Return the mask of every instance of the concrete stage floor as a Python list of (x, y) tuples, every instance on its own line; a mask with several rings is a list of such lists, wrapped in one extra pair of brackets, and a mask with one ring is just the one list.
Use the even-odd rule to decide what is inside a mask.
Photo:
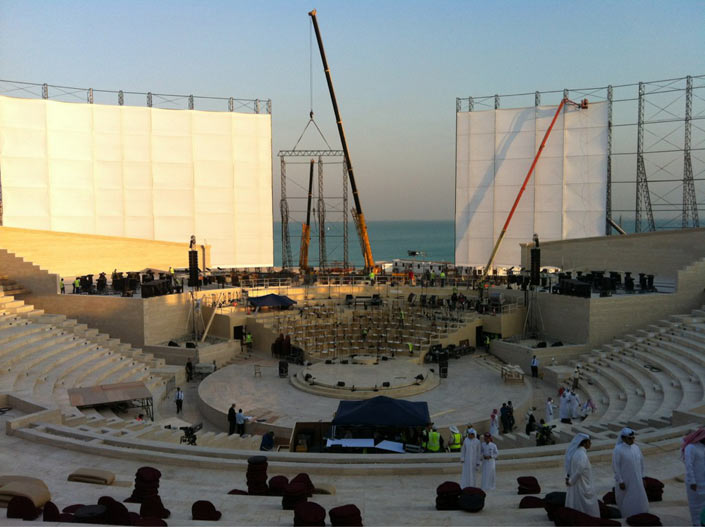
[[(198, 395), (203, 403), (224, 414), (233, 402), (247, 415), (266, 420), (269, 424), (292, 429), (297, 421), (326, 421), (331, 420), (340, 400), (303, 392), (292, 385), (288, 379), (278, 377), (278, 361), (268, 357), (256, 356), (228, 366), (208, 376), (198, 387)], [(522, 411), (521, 418), (517, 414), (517, 422), (523, 422), (523, 410), (531, 401), (533, 392), (531, 379), (527, 377), (524, 384), (504, 384), (496, 367), (487, 363), (481, 354), (450, 360), (448, 379), (442, 379), (438, 386), (426, 392), (404, 398), (413, 401), (426, 401), (433, 421), (439, 426), (472, 424), (480, 426), (482, 422), (488, 420), (493, 408), (500, 408), (503, 401), (512, 400), (516, 412)], [(296, 374), (303, 366), (289, 365), (289, 376)], [(210, 423), (221, 430), (227, 430), (227, 423), (224, 417), (222, 423)], [(254, 377), (254, 364), (261, 365), (261, 376)], [(417, 366), (420, 370), (429, 367), (437, 370), (436, 364)], [(171, 405), (165, 414), (170, 414)]]

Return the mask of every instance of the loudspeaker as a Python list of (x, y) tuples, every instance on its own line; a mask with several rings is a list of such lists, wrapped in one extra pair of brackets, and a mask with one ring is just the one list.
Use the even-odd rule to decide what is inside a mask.
[(385, 381), (385, 382), (382, 383), (382, 386), (385, 387), (390, 387), (390, 382)]
[(536, 247), (531, 249), (531, 260), (530, 277), (532, 286), (536, 286), (540, 285), (540, 248)]
[(448, 376), (448, 371), (447, 362), (445, 366), (440, 366), (439, 369), (439, 374), (440, 378), (447, 378)]
[(198, 251), (192, 250), (189, 253), (189, 274), (188, 285), (191, 287), (196, 287), (198, 284)]
[(338, 381), (337, 384), (338, 387), (343, 387), (345, 386), (345, 382), (343, 381)]

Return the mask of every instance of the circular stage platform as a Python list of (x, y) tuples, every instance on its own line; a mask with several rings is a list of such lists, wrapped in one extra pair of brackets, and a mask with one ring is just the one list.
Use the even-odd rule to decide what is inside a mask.
[(422, 393), (435, 388), (440, 382), (437, 365), (420, 365), (416, 360), (373, 355), (356, 355), (347, 359), (321, 362), (305, 367), (290, 377), (291, 384), (301, 390), (312, 394), (341, 399), (358, 400), (383, 395), (396, 398), (403, 398)]
[[(278, 361), (269, 357), (255, 356), (219, 370), (205, 378), (198, 387), (198, 406), (202, 415), (221, 430), (227, 430), (227, 411), (233, 403), (265, 428), (290, 429), (298, 422), (331, 421), (342, 397), (324, 396), (302, 391), (295, 387), (290, 378), (299, 374), (305, 367), (289, 364), (289, 377), (279, 378)], [(432, 420), (439, 426), (472, 424), (481, 427), (488, 422), (492, 409), (501, 407), (501, 403), (508, 400), (513, 401), (518, 422), (523, 423), (523, 414), (531, 401), (533, 391), (529, 377), (524, 384), (504, 384), (496, 366), (486, 362), (482, 356), (471, 355), (449, 360), (448, 378), (438, 379), (436, 386), (422, 393), (399, 397), (407, 400), (427, 402)], [(398, 368), (388, 373), (407, 378), (427, 368), (437, 369), (437, 364), (417, 365), (413, 369), (399, 360), (385, 361)], [(376, 366), (368, 366), (370, 382), (380, 382), (377, 372), (387, 373), (381, 363)], [(260, 375), (255, 375), (255, 365), (259, 365)], [(321, 379), (329, 375), (321, 370)], [(380, 390), (376, 395), (389, 395)], [(336, 367), (322, 363), (316, 369), (323, 366)], [(401, 384), (407, 383), (401, 379), (396, 379)]]

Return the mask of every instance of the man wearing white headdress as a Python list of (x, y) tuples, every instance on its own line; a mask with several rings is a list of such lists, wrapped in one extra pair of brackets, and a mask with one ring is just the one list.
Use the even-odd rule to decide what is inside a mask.
[(705, 428), (701, 427), (685, 436), (682, 441), (681, 450), (681, 458), (685, 465), (685, 478), (686, 492), (692, 521), (692, 525), (700, 525), (700, 518), (701, 512), (705, 507)]
[(571, 390), (570, 395), (570, 415), (571, 419), (577, 419), (580, 415), (580, 400), (579, 396), (574, 392), (576, 391)]
[(495, 488), (496, 470), (495, 461), (498, 456), (498, 449), (496, 445), (492, 440), (492, 436), (488, 433), (484, 433), (484, 441), (481, 445), (482, 467), (482, 475), (481, 486), (482, 490), (494, 490)]
[(461, 483), (461, 488), (472, 487), (476, 487), (476, 471), (479, 470), (482, 458), (481, 455), (481, 446), (480, 442), (477, 438), (477, 434), (474, 428), (469, 428), (466, 432), (466, 437), (462, 446), (460, 459), (462, 464)]
[(615, 478), (615, 501), (624, 518), (643, 513), (647, 513), (649, 509), (648, 500), (643, 482), (644, 470), (644, 458), (639, 448), (635, 443), (635, 432), (630, 428), (624, 428), (620, 433), (613, 454), (612, 466)]
[(596, 518), (600, 518), (598, 499), (593, 487), (591, 466), (586, 452), (591, 447), (590, 436), (583, 433), (578, 433), (571, 442), (566, 452), (565, 459), (566, 483), (568, 490), (566, 496), (565, 506), (582, 512)]

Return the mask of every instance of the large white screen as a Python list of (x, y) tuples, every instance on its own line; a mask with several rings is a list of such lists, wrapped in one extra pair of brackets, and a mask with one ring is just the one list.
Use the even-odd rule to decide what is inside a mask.
[(4, 206), (3, 221), (5, 226), (79, 233), (130, 237), (187, 243), (191, 234), (195, 234), (199, 243), (211, 244), (211, 264), (224, 267), (273, 266), (271, 138), (271, 116), (266, 114), (249, 114), (64, 103), (55, 101), (0, 96), (0, 168)]
[[(521, 260), (519, 243), (530, 242), (534, 232), (543, 241), (604, 235), (606, 217), (607, 103), (596, 103), (583, 110), (567, 105), (558, 117), (541, 157), (529, 182), (494, 261), (494, 266), (505, 267), (520, 265)], [(557, 109), (557, 105), (540, 107), (457, 113), (456, 159), (455, 264), (465, 266), (485, 266), (546, 131)]]

